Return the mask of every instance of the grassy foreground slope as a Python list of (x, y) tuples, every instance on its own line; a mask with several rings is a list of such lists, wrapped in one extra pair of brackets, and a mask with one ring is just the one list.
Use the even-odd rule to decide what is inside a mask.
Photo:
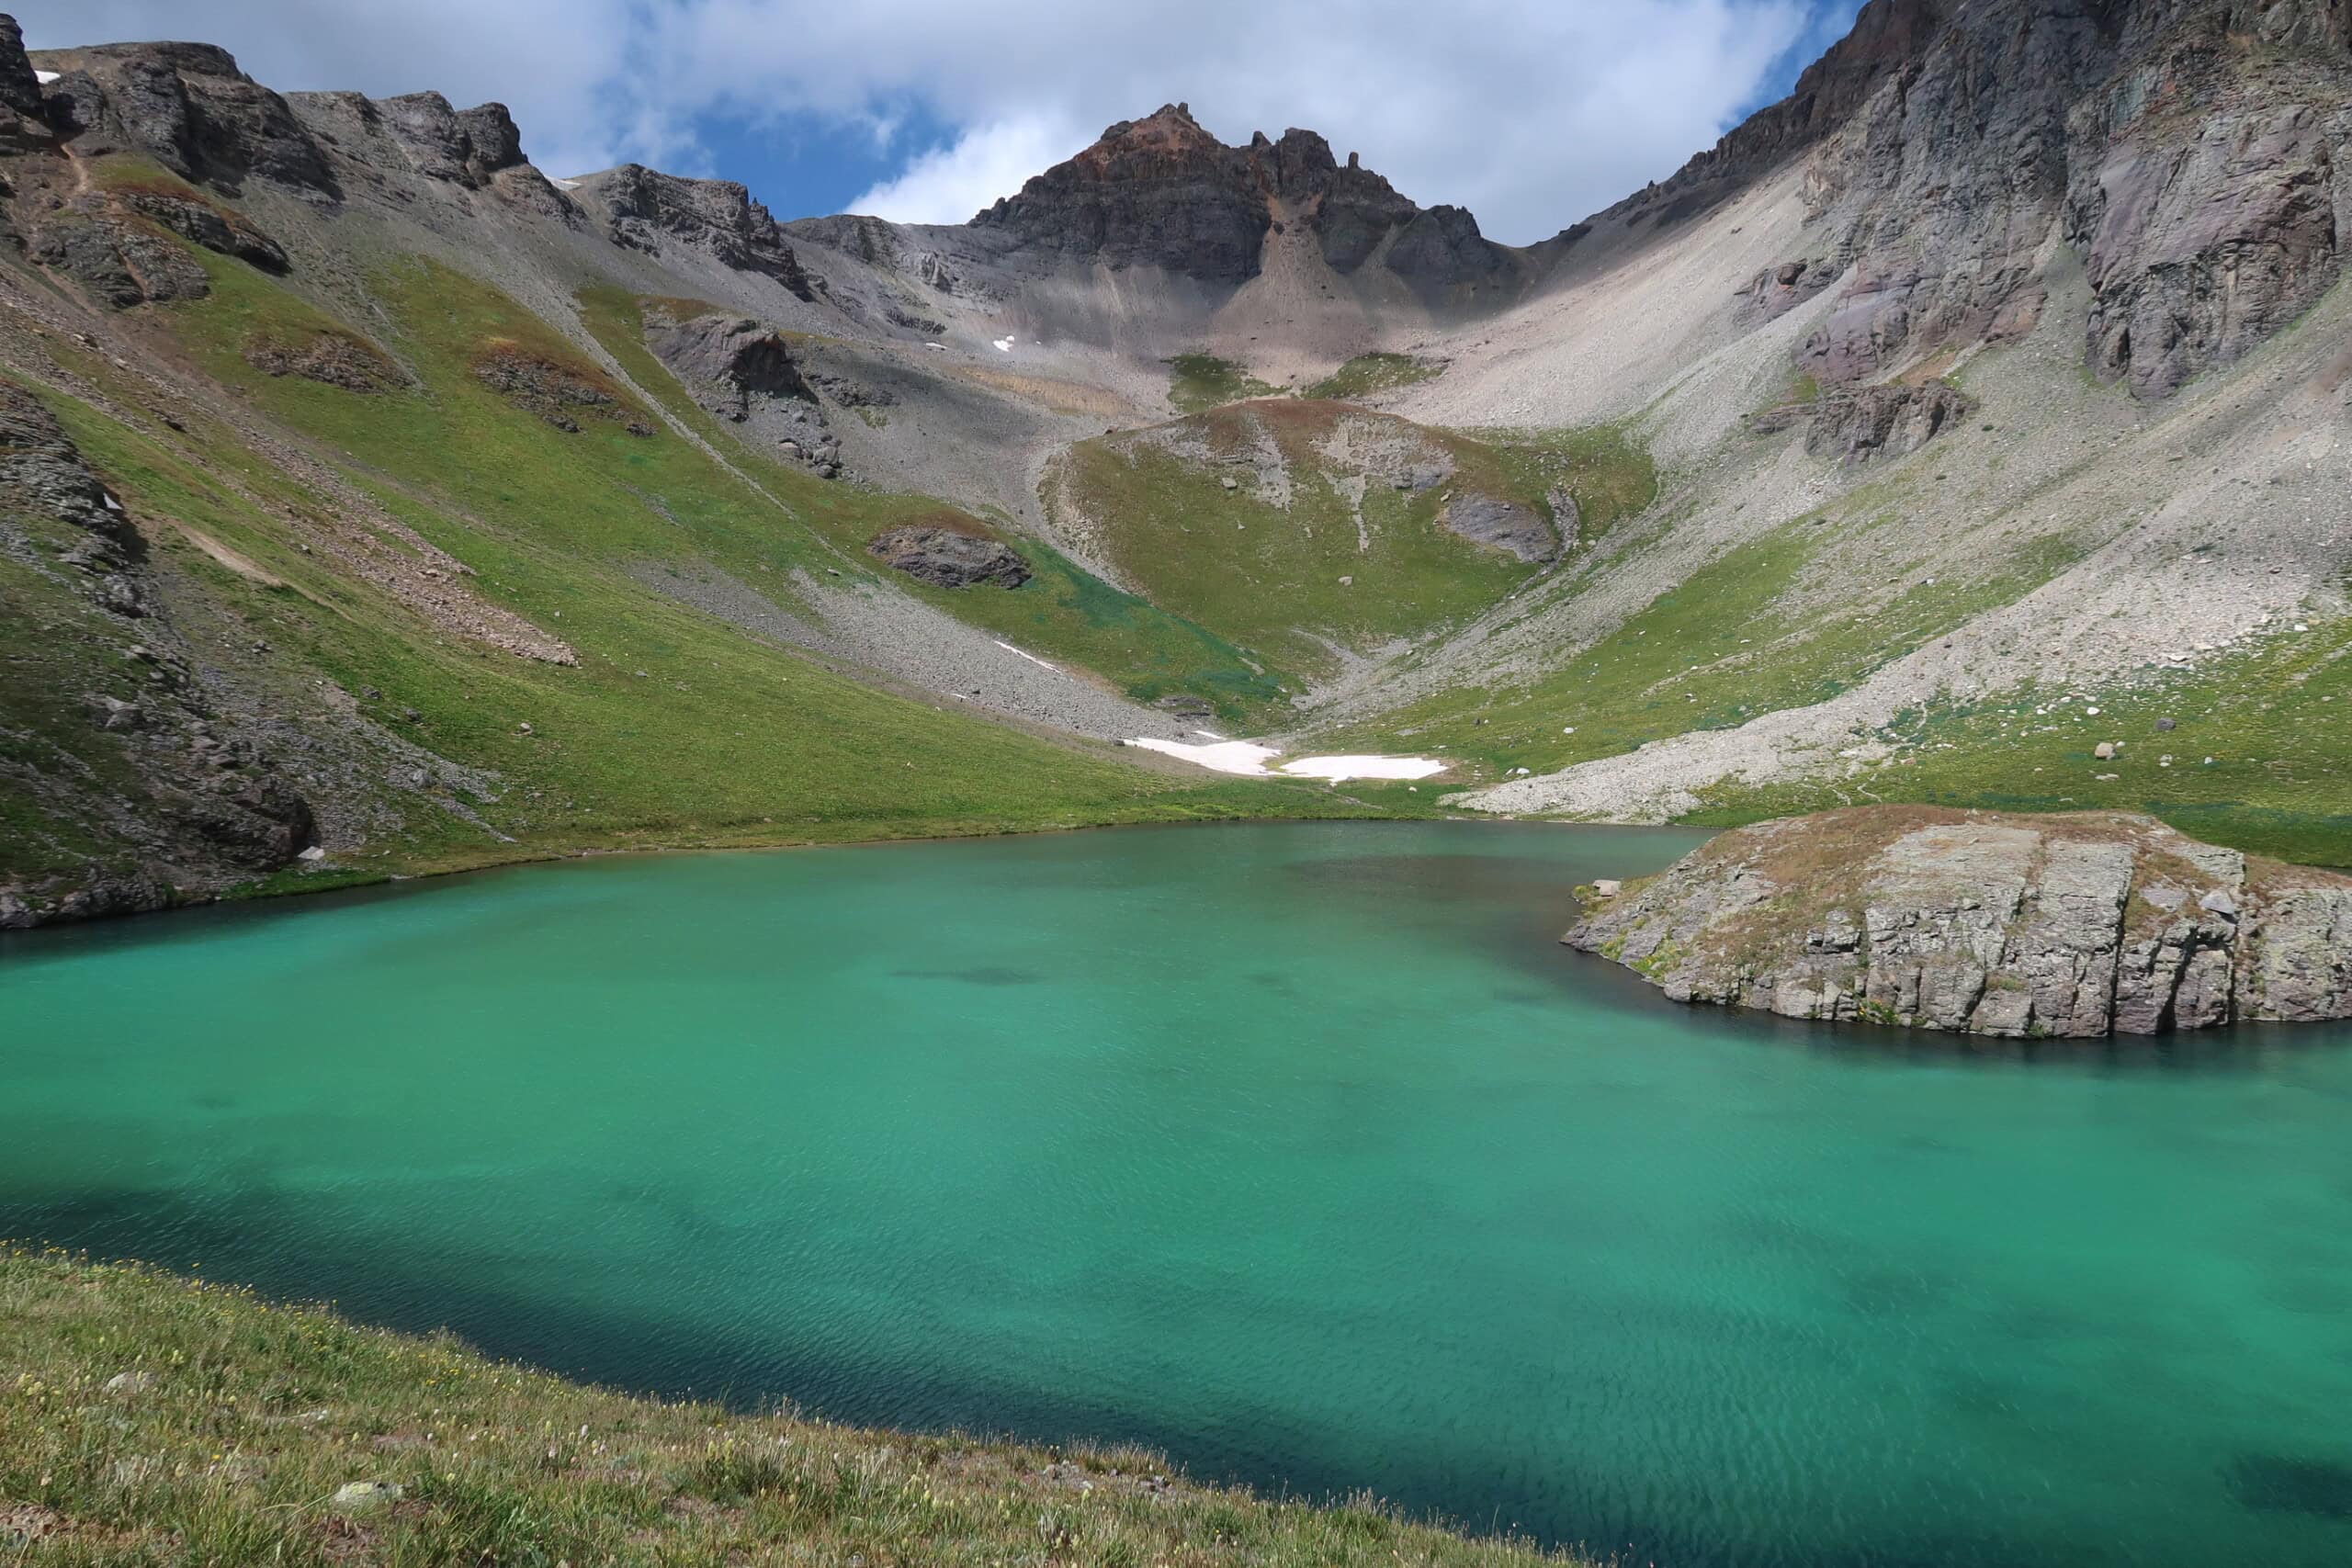
[[(1553, 1561), (1518, 1542), (1474, 1540), (1399, 1520), (1365, 1498), (1321, 1507), (1168, 1480), (1155, 1456), (1133, 1450), (1061, 1451), (953, 1436), (921, 1437), (627, 1397), (486, 1359), (448, 1340), (399, 1337), (142, 1269), (16, 1251), (0, 1255), (0, 1558), (41, 1564), (741, 1563), (1220, 1565), (1502, 1565)], [(387, 1488), (367, 1503), (334, 1502), (353, 1483)]]

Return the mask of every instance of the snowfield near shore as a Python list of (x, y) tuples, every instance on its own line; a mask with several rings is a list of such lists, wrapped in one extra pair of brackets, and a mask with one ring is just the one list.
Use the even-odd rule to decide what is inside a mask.
[(1355, 779), (1417, 780), (1444, 772), (1450, 764), (1435, 759), (1369, 755), (1320, 756), (1302, 758), (1270, 769), (1264, 764), (1280, 754), (1279, 749), (1247, 741), (1218, 740), (1204, 744), (1146, 738), (1130, 739), (1127, 744), (1173, 756), (1216, 772), (1250, 776), (1284, 776), (1325, 779), (1334, 783)]

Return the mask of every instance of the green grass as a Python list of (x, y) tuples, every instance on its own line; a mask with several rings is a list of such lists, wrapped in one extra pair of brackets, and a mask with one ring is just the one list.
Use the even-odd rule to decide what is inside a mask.
[[(1473, 616), (1539, 574), (1542, 570), (1446, 532), (1436, 522), (1447, 496), (1476, 491), (1521, 503), (1548, 516), (1550, 486), (1572, 481), (1577, 461), (1566, 452), (1537, 446), (1502, 447), (1328, 401), (1266, 400), (1200, 414), (1155, 434), (1105, 437), (1080, 444), (1067, 457), (1065, 492), (1091, 526), (1113, 570), (1159, 604), (1272, 664), (1318, 676), (1337, 667), (1328, 643), (1367, 649), (1396, 637), (1426, 635)], [(1373, 476), (1356, 502), (1345, 484), (1355, 473), (1323, 451), (1344, 418), (1450, 457), (1453, 478), (1439, 488), (1407, 493)], [(1267, 440), (1280, 452), (1290, 475), (1288, 506), (1259, 485), (1245, 457)], [(1206, 461), (1167, 449), (1167, 438), (1201, 445)]]
[(2074, 558), (2075, 546), (2056, 536), (2034, 541), (1975, 576), (1906, 581), (1899, 560), (1886, 575), (1897, 586), (1871, 603), (1814, 599), (1800, 592), (1801, 580), (1832, 545), (1815, 520), (1805, 518), (1729, 550), (1654, 600), (1606, 637), (1559, 665), (1521, 682), (1446, 690), (1367, 724), (1319, 739), (1325, 744), (1434, 744), (1498, 777), (1522, 766), (1537, 773), (1634, 750), (1646, 742), (1700, 729), (1735, 728), (1761, 714), (1825, 701), (1858, 683), (1889, 661), (2046, 581)]
[[(1168, 1477), (1165, 1461), (1137, 1449), (1045, 1449), (954, 1435), (922, 1436), (845, 1427), (794, 1416), (631, 1398), (483, 1359), (451, 1339), (405, 1337), (141, 1269), (15, 1250), (0, 1254), (0, 1551), (13, 1561), (67, 1565), (553, 1563), (829, 1563), (981, 1565), (1068, 1562), (1122, 1568), (1390, 1568), (1396, 1562), (1478, 1568), (1553, 1561), (1521, 1542), (1475, 1540), (1405, 1520), (1370, 1498), (1276, 1502)], [(401, 1491), (358, 1511), (332, 1502), (339, 1488), (364, 1481)]]
[(1181, 413), (1193, 413), (1224, 404), (1278, 394), (1281, 389), (1250, 376), (1242, 366), (1203, 352), (1175, 355), (1164, 361), (1170, 370), (1168, 401)]
[(1354, 401), (1374, 394), (1423, 382), (1442, 374), (1444, 366), (1397, 353), (1375, 352), (1356, 355), (1340, 366), (1332, 375), (1305, 389), (1302, 395), (1309, 399)]
[[(1702, 793), (1703, 807), (1688, 820), (1719, 826), (1881, 798), (2016, 811), (2118, 809), (2151, 813), (2195, 838), (2301, 863), (2352, 867), (2352, 810), (2347, 810), (2342, 780), (2352, 775), (2352, 623), (2338, 619), (2302, 634), (2286, 632), (2192, 671), (2150, 671), (2134, 682), (2068, 692), (2028, 689), (1988, 701), (1908, 712), (1874, 738), (1897, 747), (1896, 755), (1851, 777), (1770, 786), (1719, 785)], [(2122, 755), (2102, 762), (2092, 752), (2101, 741), (2123, 742)], [(2162, 733), (2155, 721), (2169, 717), (2177, 728)]]

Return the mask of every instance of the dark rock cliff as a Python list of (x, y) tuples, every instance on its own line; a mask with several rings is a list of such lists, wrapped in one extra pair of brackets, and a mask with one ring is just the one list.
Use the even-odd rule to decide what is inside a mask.
[(733, 269), (769, 276), (803, 300), (814, 299), (817, 289), (781, 229), (764, 206), (752, 199), (746, 186), (731, 181), (684, 178), (629, 164), (583, 178), (577, 185), (578, 195), (603, 206), (609, 236), (617, 244), (658, 254), (672, 245), (703, 254)]
[(1277, 221), (1302, 221), (1316, 237), (1322, 258), (1336, 272), (1348, 276), (1384, 259), (1388, 269), (1423, 296), (1518, 278), (1524, 267), (1519, 253), (1482, 238), (1472, 215), (1459, 208), (1421, 209), (1351, 155), (1341, 164), (1323, 136), (1294, 128), (1277, 141), (1259, 132), (1246, 147), (1228, 147), (1201, 127), (1181, 103), (1139, 120), (1114, 123), (1091, 148), (1027, 181), (1021, 191), (976, 216), (971, 225), (1014, 248), (1119, 267), (1150, 266), (1214, 285), (1237, 286), (1259, 275), (1262, 244)]

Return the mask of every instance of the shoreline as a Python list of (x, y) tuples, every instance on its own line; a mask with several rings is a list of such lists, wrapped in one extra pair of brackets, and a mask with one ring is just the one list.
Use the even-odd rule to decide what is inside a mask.
[(1085, 822), (1068, 825), (820, 838), (718, 840), (688, 843), (601, 846), (492, 854), (482, 859), (402, 872), (298, 872), (289, 867), (241, 889), (157, 907), (45, 920), (30, 927), (0, 930), (0, 963), (48, 932), (113, 929), (162, 916), (226, 916), (235, 910), (275, 911), (300, 907), (304, 900), (341, 894), (388, 895), (413, 885), (420, 889), (456, 878), (594, 860), (715, 853), (783, 852), (824, 849), (871, 849), (978, 842), (995, 839), (1061, 837), (1102, 832), (1351, 823), (1442, 823), (1476, 826), (1558, 829), (1599, 828), (1684, 833), (1703, 830), (1679, 824), (1619, 823), (1577, 818), (1508, 817), (1482, 813), (1403, 814), (1367, 807), (1360, 811), (1303, 816), (1230, 815), (1182, 819)]

